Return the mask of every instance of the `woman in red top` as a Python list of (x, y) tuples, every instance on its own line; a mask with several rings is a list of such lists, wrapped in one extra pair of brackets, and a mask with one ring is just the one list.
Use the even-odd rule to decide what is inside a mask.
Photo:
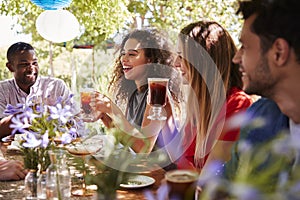
[(233, 63), (232, 59), (236, 51), (235, 45), (230, 35), (222, 26), (215, 22), (207, 21), (201, 21), (190, 24), (181, 30), (179, 37), (178, 50), (178, 55), (174, 66), (179, 67), (186, 82), (189, 86), (187, 105), (187, 119), (183, 134), (182, 156), (176, 161), (178, 168), (196, 168), (201, 171), (207, 162), (214, 160), (226, 161), (230, 159), (230, 151), (232, 144), (239, 138), (239, 128), (230, 124), (230, 117), (243, 111), (250, 106), (252, 102), (249, 96), (242, 91), (242, 85), (241, 74), (239, 71), (239, 66)]

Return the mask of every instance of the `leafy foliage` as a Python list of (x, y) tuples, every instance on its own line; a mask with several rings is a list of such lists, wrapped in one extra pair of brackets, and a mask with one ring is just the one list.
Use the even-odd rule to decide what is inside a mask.
[[(92, 44), (97, 47), (101, 46), (102, 41), (125, 29), (134, 28), (138, 26), (137, 22), (139, 17), (142, 21), (140, 25), (162, 28), (165, 30), (171, 30), (177, 32), (182, 26), (194, 21), (204, 18), (218, 21), (226, 27), (233, 33), (239, 25), (238, 19), (235, 15), (235, 0), (222, 1), (218, 0), (187, 1), (181, 0), (175, 0), (171, 1), (161, 0), (156, 1), (152, 0), (91, 0), (87, 1), (73, 0), (67, 10), (74, 14), (82, 26), (82, 35), (73, 41), (66, 44), (67, 47), (72, 47), (74, 43), (83, 44)], [(28, 0), (22, 1), (3, 1), (0, 10), (1, 14), (18, 16), (18, 21), (22, 28), (20, 31), (32, 35), (32, 40), (35, 42), (44, 40), (36, 31), (35, 24), (36, 19), (43, 10)]]
[[(184, 26), (192, 22), (203, 19), (215, 20), (225, 27), (232, 35), (236, 42), (241, 24), (235, 13), (237, 6), (237, 0), (228, 0), (224, 1), (218, 0), (173, 0), (171, 1), (163, 0), (91, 0), (87, 1), (73, 0), (69, 7), (65, 8), (76, 16), (81, 26), (81, 35), (73, 40), (62, 44), (52, 44), (51, 46), (54, 59), (66, 51), (64, 50), (73, 51), (74, 45), (93, 45), (95, 50), (107, 50), (109, 45), (107, 41), (115, 41), (119, 35), (122, 35), (130, 29), (140, 27), (155, 27), (163, 30), (168, 33), (171, 40), (175, 43), (179, 30)], [(36, 48), (37, 53), (40, 60), (40, 65), (45, 69), (41, 74), (48, 75), (48, 70), (51, 66), (50, 62), (41, 62), (43, 60), (51, 60), (49, 53), (50, 46), (49, 42), (44, 40), (36, 31), (35, 22), (39, 14), (44, 11), (29, 0), (17, 1), (7, 1), (1, 0), (0, 14), (15, 16), (18, 20), (18, 32), (32, 35), (32, 43)], [(95, 60), (93, 65), (92, 74), (84, 80), (78, 80), (77, 85), (83, 85), (86, 81), (101, 85), (99, 89), (107, 88), (108, 80), (109, 76), (105, 73), (99, 72), (94, 73), (93, 70), (99, 67), (99, 61)], [(10, 75), (0, 68), (0, 78), (3, 79)], [(77, 72), (88, 71), (85, 66), (78, 66)], [(63, 79), (69, 82), (70, 78), (64, 76)], [(113, 65), (108, 66), (107, 62), (105, 68), (108, 69)], [(51, 75), (54, 75), (54, 69), (51, 69)]]

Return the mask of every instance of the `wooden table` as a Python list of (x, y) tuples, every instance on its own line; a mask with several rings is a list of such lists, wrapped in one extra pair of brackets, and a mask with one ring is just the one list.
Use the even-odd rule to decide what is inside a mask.
[[(141, 200), (146, 199), (144, 195), (144, 191), (146, 190), (150, 190), (154, 195), (161, 184), (161, 180), (164, 178), (165, 170), (164, 170), (160, 168), (160, 169), (154, 171), (142, 173), (144, 175), (146, 175), (154, 178), (156, 182), (152, 185), (145, 188), (135, 189), (121, 189), (117, 190), (117, 199), (126, 200)], [(6, 200), (10, 199), (17, 200), (25, 199), (23, 196), (24, 184), (24, 180), (20, 181), (4, 181), (0, 182), (0, 199)], [(5, 158), (8, 159), (22, 160), (22, 155), (15, 153), (7, 152), (7, 150), (6, 146), (1, 143), (0, 144), (0, 148)], [(93, 197), (76, 197), (72, 196), (71, 199), (77, 200), (81, 200), (96, 199)]]

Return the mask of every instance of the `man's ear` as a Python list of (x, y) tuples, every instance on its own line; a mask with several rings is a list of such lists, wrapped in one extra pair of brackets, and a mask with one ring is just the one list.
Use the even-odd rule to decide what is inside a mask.
[(290, 52), (290, 47), (288, 43), (285, 39), (281, 38), (279, 38), (275, 40), (273, 44), (273, 60), (278, 66), (282, 66), (288, 61)]
[(7, 61), (6, 66), (9, 70), (10, 72), (14, 72), (15, 71), (11, 63), (9, 61), (8, 63)]

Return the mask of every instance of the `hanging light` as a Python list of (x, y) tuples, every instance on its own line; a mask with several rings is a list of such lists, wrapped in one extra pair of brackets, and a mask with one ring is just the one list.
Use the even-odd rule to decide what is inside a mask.
[(78, 36), (80, 32), (79, 27), (79, 23), (77, 19), (73, 14), (66, 10), (46, 10), (39, 15), (36, 21), (36, 27), (37, 31), (43, 38), (52, 42), (57, 43), (66, 42), (71, 40)]
[(68, 7), (70, 4), (72, 0), (31, 0), (33, 3), (45, 10), (54, 10), (61, 9), (65, 7)]

